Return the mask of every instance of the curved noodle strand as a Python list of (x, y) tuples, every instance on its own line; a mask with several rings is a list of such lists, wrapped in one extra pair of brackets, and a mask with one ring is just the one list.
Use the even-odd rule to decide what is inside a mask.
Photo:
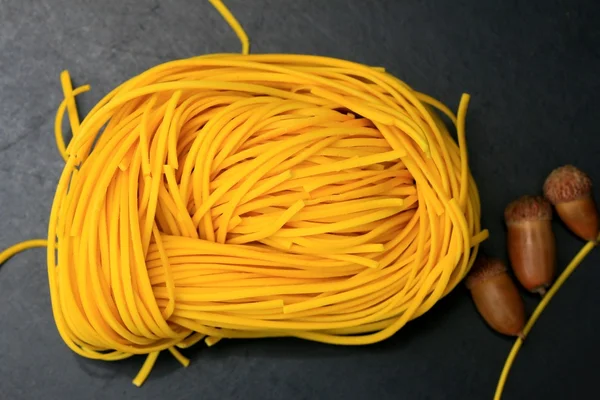
[(242, 45), (242, 54), (246, 55), (249, 54), (250, 47), (250, 43), (247, 35), (243, 28), (232, 13), (230, 11), (222, 2), (221, 0), (208, 0), (222, 16), (228, 24), (235, 32)]
[(1, 252), (0, 253), (0, 266), (10, 258), (19, 253), (26, 250), (39, 247), (46, 247), (47, 243), (46, 239), (35, 239), (21, 242), (16, 244)]

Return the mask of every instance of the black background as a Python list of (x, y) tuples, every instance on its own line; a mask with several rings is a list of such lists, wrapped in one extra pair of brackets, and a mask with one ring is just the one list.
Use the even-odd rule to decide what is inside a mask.
[[(421, 1), (274, 1), (225, 0), (250, 35), (253, 52), (280, 52), (328, 55), (384, 67), (417, 89), (434, 96), (455, 110), (462, 91), (473, 95), (466, 125), (471, 165), (481, 193), (484, 226), (490, 229), (491, 237), (483, 246), (486, 252), (506, 259), (502, 212), (507, 202), (524, 193), (538, 193), (548, 171), (565, 163), (575, 163), (599, 182), (600, 128), (600, 3), (596, 1), (425, 0)], [(139, 390), (130, 383), (144, 359), (139, 357), (115, 363), (86, 360), (72, 353), (59, 339), (50, 311), (44, 250), (32, 250), (15, 257), (0, 269), (0, 399), (50, 398), (89, 399), (139, 398), (144, 399), (368, 399), (490, 399), (512, 341), (491, 332), (479, 318), (465, 289), (461, 286), (422, 317), (414, 321), (386, 342), (362, 348), (346, 348), (292, 340), (224, 341), (209, 349), (202, 344), (186, 352), (193, 364), (184, 370), (168, 355), (162, 354), (147, 383)], [(0, 0), (0, 249), (25, 238), (44, 237), (55, 184), (63, 165), (53, 143), (54, 112), (62, 98), (59, 71), (69, 69), (77, 85), (91, 83), (92, 92), (81, 97), (82, 115), (113, 87), (159, 62), (213, 52), (238, 52), (240, 46), (234, 34), (207, 1), (93, 0)], [(600, 251), (596, 250), (560, 291), (534, 329), (518, 357), (506, 387), (505, 399), (549, 399), (578, 398), (597, 391), (600, 319)], [(560, 270), (583, 244), (555, 222)], [(525, 295), (529, 311), (537, 302), (533, 296)]]

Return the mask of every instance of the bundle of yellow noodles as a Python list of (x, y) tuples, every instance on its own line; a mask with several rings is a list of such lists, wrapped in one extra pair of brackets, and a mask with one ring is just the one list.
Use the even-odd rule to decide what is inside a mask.
[[(66, 165), (56, 191), (49, 229), (48, 263), (53, 310), (61, 336), (75, 352), (90, 358), (119, 359), (135, 354), (156, 354), (161, 350), (189, 346), (204, 338), (211, 344), (222, 338), (289, 336), (329, 343), (355, 345), (372, 343), (389, 337), (410, 320), (426, 312), (465, 276), (476, 253), (477, 244), (488, 235), (479, 226), (480, 207), (476, 187), (468, 171), (464, 138), (464, 118), (469, 97), (463, 95), (457, 119), (447, 108), (379, 69), (338, 59), (299, 55), (246, 55), (220, 54), (170, 62), (150, 69), (120, 86), (102, 100), (79, 125), (74, 107), (74, 96), (88, 88), (71, 89), (67, 73), (62, 76), (66, 99), (58, 117), (68, 109), (75, 137), (65, 151)], [(432, 105), (456, 121), (460, 147), (454, 142)]]
[[(15, 245), (0, 254), (0, 262), (29, 247), (48, 246), (47, 260), (53, 313), (60, 335), (72, 350), (87, 358), (115, 360), (146, 353), (146, 361), (133, 383), (142, 384), (161, 350), (167, 349), (185, 366), (189, 361), (177, 350), (204, 340), (209, 346), (224, 338), (253, 338), (285, 336), (343, 345), (363, 345), (386, 339), (410, 321), (426, 312), (464, 278), (475, 258), (479, 244), (489, 234), (480, 228), (480, 207), (477, 189), (468, 168), (465, 140), (465, 117), (469, 96), (463, 95), (456, 116), (440, 102), (414, 90), (382, 69), (333, 58), (302, 55), (248, 55), (249, 42), (241, 27), (219, 0), (210, 0), (240, 36), (244, 55), (216, 54), (165, 63), (134, 77), (111, 92), (80, 122), (74, 96), (89, 90), (89, 85), (73, 89), (67, 71), (60, 75), (65, 98), (58, 111), (55, 128), (57, 144), (66, 164), (58, 184), (50, 218), (48, 240), (33, 240)], [(74, 138), (65, 148), (60, 123), (67, 112)], [(457, 145), (436, 111), (445, 114), (457, 128)]]

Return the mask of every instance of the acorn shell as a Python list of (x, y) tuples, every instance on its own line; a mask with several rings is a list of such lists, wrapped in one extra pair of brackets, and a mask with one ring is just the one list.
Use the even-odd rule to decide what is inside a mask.
[(507, 225), (507, 246), (511, 265), (515, 275), (523, 287), (532, 292), (544, 295), (546, 288), (551, 285), (556, 273), (556, 258), (555, 239), (550, 220), (530, 220)]
[(507, 247), (512, 268), (519, 282), (529, 291), (543, 294), (554, 278), (556, 269), (556, 257), (555, 240), (551, 225), (552, 211), (551, 204), (541, 196), (524, 196), (508, 204), (505, 210), (505, 218), (507, 226)]
[(525, 310), (523, 301), (514, 282), (508, 274), (505, 265), (499, 260), (481, 259), (469, 275), (466, 281), (467, 286), (470, 290), (473, 300), (478, 311), (489, 326), (499, 333), (511, 336), (521, 336), (525, 323)]

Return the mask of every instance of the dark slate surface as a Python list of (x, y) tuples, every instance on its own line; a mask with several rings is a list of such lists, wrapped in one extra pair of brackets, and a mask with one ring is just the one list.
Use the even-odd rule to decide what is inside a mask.
[[(484, 225), (492, 231), (484, 250), (506, 258), (502, 211), (506, 203), (520, 194), (538, 192), (546, 173), (562, 163), (576, 163), (600, 181), (598, 112), (600, 105), (600, 5), (599, 1), (516, 0), (328, 1), (230, 0), (226, 1), (248, 31), (253, 51), (323, 54), (384, 66), (414, 87), (456, 107), (462, 90), (473, 95), (467, 126), (472, 169), (481, 190)], [(116, 363), (88, 361), (72, 353), (59, 339), (50, 310), (44, 251), (34, 249), (11, 260), (0, 269), (0, 399), (262, 399), (490, 399), (511, 341), (491, 333), (479, 318), (464, 288), (458, 289), (425, 315), (384, 343), (362, 348), (345, 348), (291, 340), (226, 341), (208, 350), (202, 345), (185, 353), (193, 359), (191, 367), (182, 370), (170, 356), (162, 355), (148, 382), (139, 390), (129, 383), (144, 360), (139, 357)], [(0, 249), (22, 239), (44, 236), (55, 185), (63, 164), (54, 146), (52, 130), (55, 110), (61, 99), (59, 72), (68, 67), (77, 84), (90, 83), (93, 89), (81, 102), (83, 113), (115, 85), (160, 62), (211, 52), (238, 51), (239, 41), (206, 1), (94, 0), (0, 0)], [(596, 392), (598, 364), (600, 251), (586, 261), (551, 304), (518, 357), (506, 389), (506, 399), (564, 399)], [(556, 223), (561, 270), (581, 244)], [(526, 295), (530, 311), (537, 299)]]

